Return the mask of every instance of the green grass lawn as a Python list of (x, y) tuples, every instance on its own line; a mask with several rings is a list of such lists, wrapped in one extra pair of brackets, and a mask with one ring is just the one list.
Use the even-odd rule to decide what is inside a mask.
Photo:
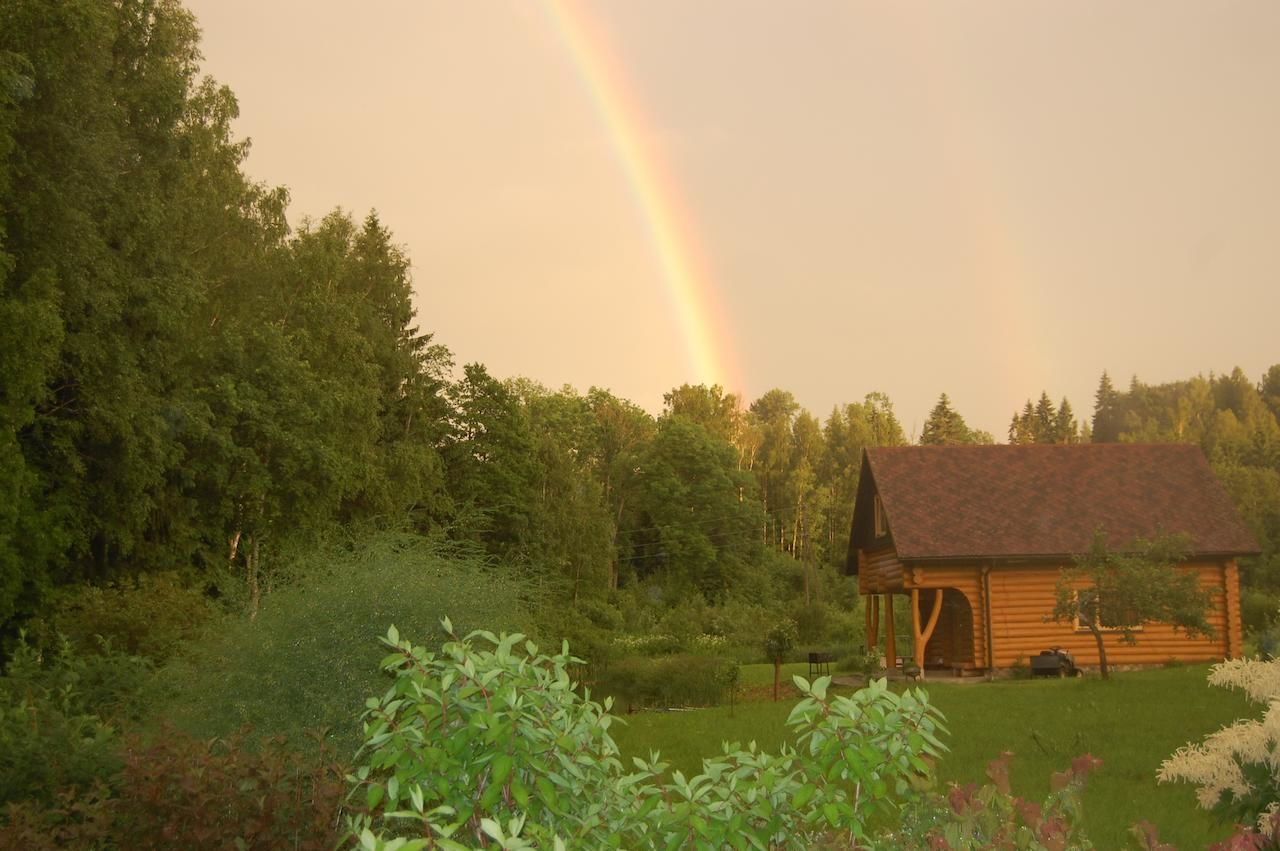
[[(1094, 678), (959, 684), (934, 683), (927, 686), (932, 701), (946, 714), (950, 735), (943, 738), (951, 751), (938, 767), (941, 781), (983, 782), (986, 763), (1006, 749), (1015, 753), (1012, 771), (1015, 792), (1037, 801), (1047, 793), (1050, 773), (1066, 767), (1074, 756), (1087, 752), (1102, 758), (1103, 768), (1091, 777), (1084, 801), (1087, 832), (1100, 849), (1119, 849), (1127, 845), (1129, 825), (1146, 819), (1159, 825), (1162, 839), (1185, 851), (1202, 848), (1229, 832), (1196, 806), (1192, 786), (1156, 784), (1155, 773), (1161, 761), (1179, 747), (1239, 717), (1257, 714), (1240, 695), (1206, 685), (1207, 665), (1119, 673), (1106, 682)], [(643, 755), (656, 748), (675, 769), (696, 773), (703, 758), (720, 752), (722, 741), (754, 742), (775, 751), (788, 736), (783, 723), (795, 700), (777, 702), (752, 702), (706, 710), (646, 713), (628, 717), (626, 725), (613, 729), (624, 755)], [(747, 686), (773, 683), (771, 665), (744, 666), (742, 677)], [(806, 664), (785, 666), (784, 677), (807, 674)]]

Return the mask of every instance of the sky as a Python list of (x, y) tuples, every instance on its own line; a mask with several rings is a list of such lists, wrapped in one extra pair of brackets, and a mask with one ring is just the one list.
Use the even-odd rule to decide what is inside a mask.
[(876, 390), (888, 393), (907, 431), (916, 434), (942, 391), (970, 424), (1003, 439), (1013, 412), (1045, 390), (1087, 419), (1104, 369), (1123, 388), (1133, 374), (1151, 384), (1241, 367), (1255, 382), (1280, 354), (1280, 3), (1197, 1), (766, 2), (762, 0), (374, 0), (186, 0), (203, 29), (204, 70), (236, 92), (242, 111), (235, 130), (253, 142), (246, 170), (255, 179), (291, 190), (291, 223), (341, 208), (360, 218), (375, 209), (411, 258), (419, 322), (462, 363), (481, 362), (497, 377), (527, 376), (549, 387), (605, 387), (657, 414), (665, 392), (683, 383), (719, 383), (749, 401), (778, 386), (818, 417)]

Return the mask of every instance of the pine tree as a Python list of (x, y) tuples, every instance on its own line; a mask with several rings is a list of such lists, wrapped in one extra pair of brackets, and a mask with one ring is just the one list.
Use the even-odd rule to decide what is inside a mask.
[(1079, 427), (1069, 402), (1064, 396), (1059, 406), (1055, 420), (1053, 432), (1053, 442), (1057, 443), (1072, 444), (1080, 442)]
[(1104, 370), (1095, 397), (1095, 407), (1092, 422), (1092, 443), (1118, 442), (1120, 430), (1119, 408), (1120, 394), (1116, 391), (1108, 374)]
[(951, 407), (949, 399), (943, 392), (924, 425), (920, 441), (921, 445), (950, 445), (971, 444), (976, 442), (974, 433), (969, 429), (962, 416)]

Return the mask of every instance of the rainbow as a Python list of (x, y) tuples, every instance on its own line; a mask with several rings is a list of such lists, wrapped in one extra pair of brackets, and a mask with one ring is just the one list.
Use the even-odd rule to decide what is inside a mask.
[(709, 267), (697, 249), (696, 231), (683, 203), (676, 182), (665, 168), (657, 151), (649, 143), (644, 113), (603, 30), (577, 0), (546, 0), (544, 6), (606, 129), (655, 254), (657, 265), (685, 344), (695, 383), (718, 384), (728, 391), (742, 393), (744, 386), (728, 326)]

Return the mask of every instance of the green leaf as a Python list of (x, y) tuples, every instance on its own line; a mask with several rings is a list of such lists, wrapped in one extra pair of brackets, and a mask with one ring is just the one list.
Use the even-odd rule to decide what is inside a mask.
[(816, 784), (808, 783), (796, 790), (792, 797), (792, 807), (798, 810), (804, 807), (812, 798), (817, 790)]
[(500, 785), (504, 783), (509, 775), (512, 767), (512, 758), (509, 754), (503, 753), (495, 757), (491, 765), (490, 772), (490, 782), (496, 785)]

